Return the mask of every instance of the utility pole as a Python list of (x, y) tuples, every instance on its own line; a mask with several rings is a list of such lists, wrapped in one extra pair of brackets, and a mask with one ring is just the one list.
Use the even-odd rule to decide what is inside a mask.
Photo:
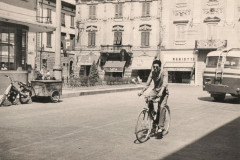
[(55, 76), (56, 80), (62, 80), (62, 75), (61, 58), (61, 45), (60, 47), (61, 41), (61, 0), (56, 0), (56, 32), (55, 37), (56, 35), (55, 42), (56, 42), (55, 45), (55, 65), (53, 69), (54, 73), (54, 78)]
[(162, 0), (158, 0), (158, 4), (159, 2), (158, 7), (158, 14), (159, 18), (158, 16), (159, 20), (159, 42), (157, 48), (157, 52), (155, 58), (156, 59), (160, 59), (162, 61), (163, 58), (161, 54), (162, 39)]

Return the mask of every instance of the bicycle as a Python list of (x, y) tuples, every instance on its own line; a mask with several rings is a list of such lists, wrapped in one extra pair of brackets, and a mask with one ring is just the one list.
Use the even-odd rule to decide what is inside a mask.
[[(145, 142), (146, 141), (150, 138), (150, 134), (151, 134), (155, 135), (157, 132), (157, 128), (154, 132), (153, 127), (153, 122), (156, 118), (156, 113), (154, 109), (155, 108), (151, 109), (150, 110), (149, 105), (150, 99), (149, 101), (149, 96), (145, 95), (143, 95), (145, 98), (147, 106), (147, 108), (145, 107), (140, 113), (138, 117), (137, 123), (135, 129), (135, 133), (137, 140), (141, 143)], [(168, 133), (170, 125), (171, 118), (170, 115), (170, 110), (168, 105), (166, 105), (162, 108), (161, 113), (161, 115), (164, 115), (164, 124), (162, 134), (162, 136), (164, 136)], [(154, 104), (155, 103), (159, 103), (155, 100), (152, 100)]]

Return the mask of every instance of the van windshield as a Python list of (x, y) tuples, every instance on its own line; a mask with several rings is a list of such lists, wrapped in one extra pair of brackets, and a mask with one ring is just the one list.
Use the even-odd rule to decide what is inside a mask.
[(220, 57), (216, 56), (209, 56), (211, 57), (207, 57), (207, 61), (206, 66), (208, 68), (213, 68), (217, 67), (218, 59)]
[(224, 65), (225, 68), (239, 69), (240, 67), (240, 57), (226, 57), (226, 61)]

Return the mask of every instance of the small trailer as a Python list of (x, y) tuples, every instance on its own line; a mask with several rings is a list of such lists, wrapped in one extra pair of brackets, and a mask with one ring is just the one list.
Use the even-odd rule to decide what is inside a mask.
[(32, 82), (31, 80), (32, 90), (32, 96), (35, 98), (45, 97), (49, 97), (52, 102), (58, 102), (60, 99), (60, 95), (62, 95), (62, 81), (56, 80), (33, 80)]

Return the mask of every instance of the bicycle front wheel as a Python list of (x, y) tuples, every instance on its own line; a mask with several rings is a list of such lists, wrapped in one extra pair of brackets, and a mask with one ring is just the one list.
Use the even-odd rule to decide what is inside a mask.
[(162, 110), (164, 117), (164, 129), (162, 133), (163, 136), (167, 134), (169, 130), (170, 126), (171, 117), (170, 116), (170, 110), (168, 106), (165, 106)]
[(139, 116), (137, 122), (135, 129), (135, 132), (137, 140), (141, 143), (142, 143), (148, 140), (149, 138), (150, 132), (151, 134), (152, 124), (152, 118), (151, 118), (148, 110), (146, 109), (142, 111)]

